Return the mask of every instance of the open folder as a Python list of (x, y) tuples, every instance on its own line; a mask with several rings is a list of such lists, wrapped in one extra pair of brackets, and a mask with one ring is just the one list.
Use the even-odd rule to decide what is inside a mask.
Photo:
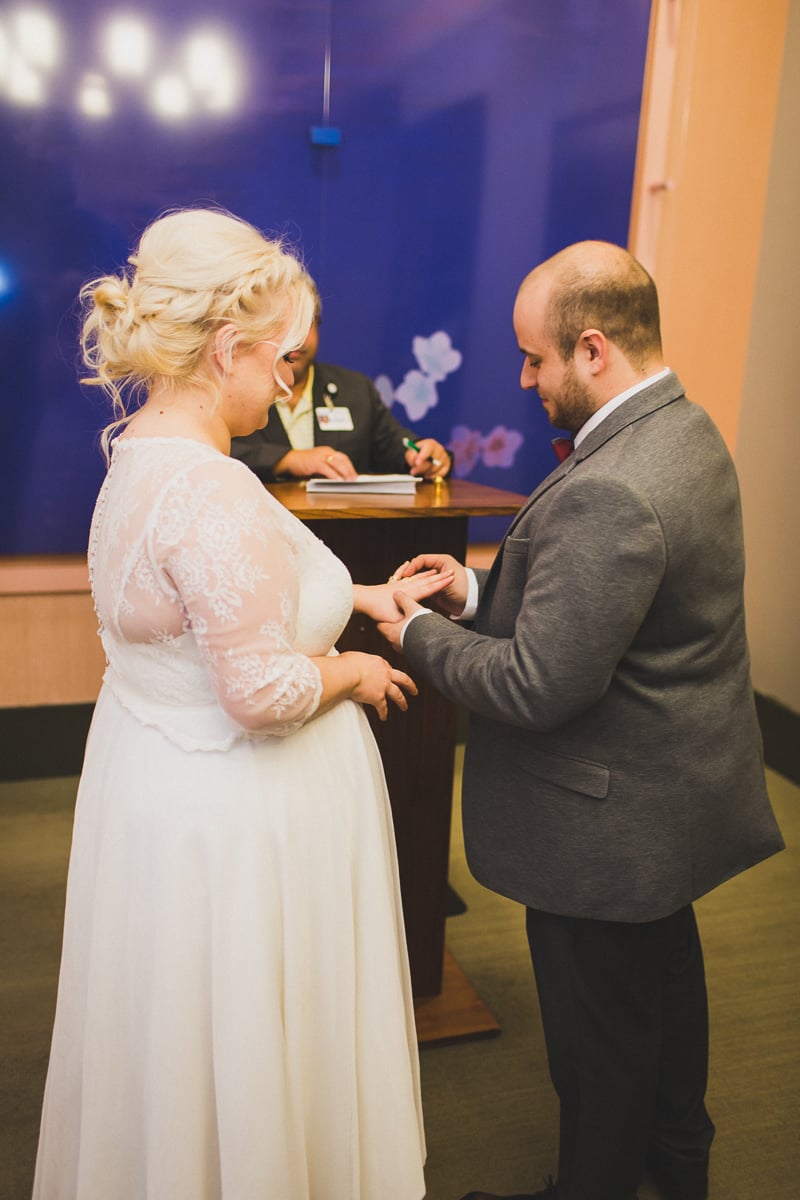
[(405, 474), (361, 474), (350, 480), (316, 477), (308, 480), (306, 486), (308, 492), (344, 494), (352, 493), (413, 494), (421, 478)]

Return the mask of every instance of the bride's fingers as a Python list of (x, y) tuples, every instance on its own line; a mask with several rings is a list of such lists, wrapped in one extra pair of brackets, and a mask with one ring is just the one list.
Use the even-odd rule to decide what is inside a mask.
[(403, 691), (398, 686), (393, 686), (387, 694), (394, 704), (402, 711), (408, 711), (408, 701)]
[(414, 571), (408, 570), (409, 564), (405, 562), (393, 572), (389, 578), (389, 582), (397, 582), (403, 579), (409, 582), (415, 582), (428, 576), (432, 576), (438, 573), (438, 569), (434, 566)]
[(418, 695), (418, 688), (413, 679), (404, 672), (393, 668), (391, 678), (394, 685), (405, 690), (412, 695)]
[(424, 577), (416, 577), (404, 584), (405, 589), (410, 592), (413, 590), (423, 593), (441, 590), (446, 587), (454, 581), (455, 577), (453, 572), (444, 571), (431, 574)]
[(433, 568), (429, 568), (427, 571), (416, 571), (414, 575), (403, 575), (403, 569), (406, 567), (404, 562), (402, 566), (398, 566), (397, 570), (392, 572), (387, 582), (392, 583), (398, 583), (403, 580), (408, 583), (416, 583), (416, 581), (427, 575), (433, 575)]

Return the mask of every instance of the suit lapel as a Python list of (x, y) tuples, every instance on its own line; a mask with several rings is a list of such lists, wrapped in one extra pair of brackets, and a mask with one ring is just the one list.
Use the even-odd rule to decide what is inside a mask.
[[(314, 375), (311, 400), (312, 402), (312, 425), (314, 445), (320, 444), (318, 439), (321, 432), (319, 429), (316, 415), (317, 407), (323, 404), (323, 386), (319, 364), (314, 363)], [(330, 437), (326, 433), (326, 444), (329, 443)]]
[(267, 423), (261, 433), (266, 441), (273, 444), (284, 445), (289, 449), (292, 447), (285, 427), (279, 413), (277, 406), (273, 404), (269, 407)]
[(611, 413), (596, 429), (592, 430), (571, 455), (554, 469), (536, 488), (518, 512), (508, 529), (490, 570), (484, 590), (485, 595), (497, 576), (506, 540), (514, 531), (540, 497), (566, 477), (583, 462), (624, 429), (684, 395), (683, 387), (674, 372), (670, 372), (667, 376), (627, 400)]
[[(342, 448), (342, 433), (350, 432), (333, 429), (321, 430), (317, 420), (317, 409), (327, 407), (329, 401), (335, 406), (339, 406), (341, 402), (338, 395), (338, 386), (328, 370), (324, 364), (315, 363), (312, 390), (312, 421), (314, 441), (315, 445), (322, 444), (329, 445), (336, 449)], [(327, 390), (329, 384), (334, 384), (334, 393), (330, 394)], [(344, 440), (346, 446), (346, 436)]]

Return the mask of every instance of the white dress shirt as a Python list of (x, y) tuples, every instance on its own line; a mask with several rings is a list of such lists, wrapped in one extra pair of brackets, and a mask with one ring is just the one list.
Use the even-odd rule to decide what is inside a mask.
[(302, 394), (293, 409), (286, 398), (281, 397), (276, 400), (276, 408), (281, 420), (292, 448), (296, 450), (306, 450), (314, 448), (314, 419), (312, 401), (312, 394), (314, 378), (313, 363), (309, 368), (307, 380)]

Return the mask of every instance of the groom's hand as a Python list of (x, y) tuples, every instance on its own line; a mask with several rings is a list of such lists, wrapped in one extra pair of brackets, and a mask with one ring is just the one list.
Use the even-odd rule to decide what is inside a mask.
[(457, 618), (464, 611), (468, 595), (468, 577), (464, 566), (451, 556), (446, 554), (422, 554), (403, 564), (396, 570), (395, 577), (402, 586), (404, 578), (411, 577), (420, 572), (431, 570), (437, 572), (439, 576), (452, 575), (452, 581), (438, 592), (432, 602), (432, 607), (445, 614)]
[(377, 624), (377, 629), (382, 635), (396, 650), (401, 651), (401, 631), (406, 621), (416, 612), (422, 613), (427, 611), (411, 597), (402, 591), (396, 590), (392, 595), (398, 610), (397, 621), (382, 621)]

